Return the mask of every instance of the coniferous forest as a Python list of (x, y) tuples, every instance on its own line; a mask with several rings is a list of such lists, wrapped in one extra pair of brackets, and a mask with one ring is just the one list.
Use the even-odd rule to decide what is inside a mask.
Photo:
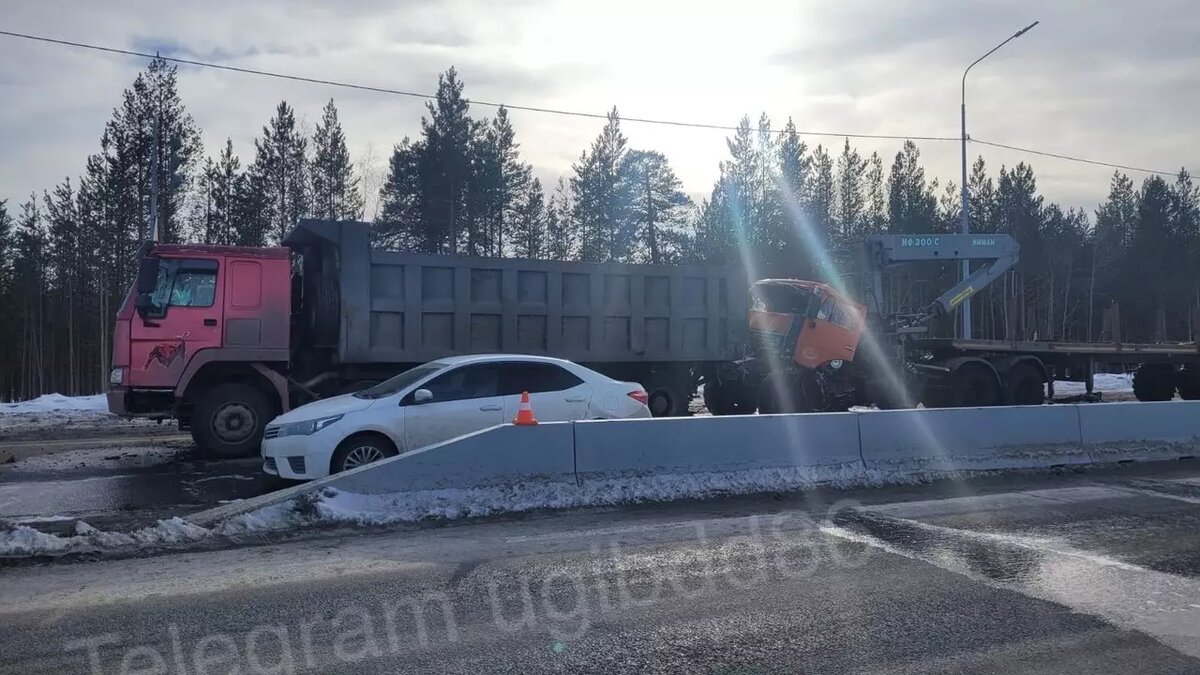
[[(136, 248), (150, 234), (154, 212), (159, 241), (259, 246), (276, 244), (304, 217), (369, 220), (376, 244), (397, 250), (563, 260), (741, 265), (755, 278), (786, 276), (825, 279), (837, 274), (855, 243), (871, 233), (957, 232), (961, 200), (959, 185), (925, 174), (918, 145), (906, 140), (891, 157), (861, 154), (849, 141), (828, 146), (805, 142), (793, 122), (744, 117), (726, 142), (728, 151), (709, 195), (698, 203), (686, 194), (668, 158), (653, 148), (630, 147), (615, 107), (564, 176), (544, 186), (521, 156), (518, 132), (503, 107), (479, 117), (453, 67), (444, 73), (421, 121), (419, 136), (396, 141), (380, 175), (370, 175), (351, 157), (333, 99), (308, 131), (285, 100), (271, 112), (252, 148), (202, 147), (200, 132), (179, 94), (175, 67), (156, 59), (127, 88), (101, 133), (95, 153), (80, 160), (81, 173), (35, 194), (0, 201), (0, 336), (0, 400), (25, 399), (45, 393), (83, 394), (103, 391), (108, 377), (113, 317), (132, 280)], [(1022, 247), (1019, 267), (974, 298), (974, 337), (1080, 341), (1108, 339), (1115, 328), (1126, 341), (1186, 341), (1194, 339), (1192, 315), (1200, 299), (1200, 194), (1184, 168), (1174, 176), (1113, 174), (1106, 200), (1092, 213), (1045, 202), (1030, 164), (994, 167), (977, 158), (969, 174), (972, 231), (1009, 233)], [(912, 279), (912, 304), (931, 297), (954, 282), (950, 279)], [(1103, 319), (1113, 302), (1120, 305), (1119, 327)]]

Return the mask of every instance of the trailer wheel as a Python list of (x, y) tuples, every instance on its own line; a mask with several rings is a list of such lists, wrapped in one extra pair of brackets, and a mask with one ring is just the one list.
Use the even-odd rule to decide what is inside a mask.
[(1190, 367), (1185, 367), (1182, 371), (1179, 377), (1178, 390), (1180, 397), (1185, 400), (1200, 400), (1200, 373)]
[(1138, 401), (1146, 402), (1153, 401), (1167, 401), (1172, 399), (1175, 393), (1177, 376), (1175, 369), (1171, 364), (1163, 363), (1151, 363), (1140, 366), (1134, 374), (1133, 383), (1134, 394)]
[(259, 450), (265, 426), (272, 414), (271, 406), (266, 396), (259, 390), (249, 385), (237, 383), (231, 383), (218, 386), (203, 393), (196, 402), (191, 420), (191, 432), (198, 447), (224, 458), (247, 457)]
[(976, 364), (965, 364), (957, 369), (952, 375), (950, 388), (951, 402), (954, 407), (984, 407), (996, 405), (1000, 401), (1001, 390), (999, 381), (991, 369), (985, 366)]
[(717, 381), (712, 381), (704, 383), (703, 394), (704, 404), (710, 414), (717, 415), (753, 414), (755, 406), (754, 396), (750, 394), (753, 390), (741, 384)]
[(760, 414), (780, 414), (813, 412), (820, 407), (820, 396), (819, 385), (813, 372), (805, 370), (794, 374), (779, 372), (772, 374), (763, 381), (759, 389), (758, 406)]
[(1027, 364), (1019, 364), (1010, 369), (1005, 378), (1005, 403), (1009, 405), (1042, 405), (1045, 400), (1045, 391), (1043, 378), (1035, 367)]

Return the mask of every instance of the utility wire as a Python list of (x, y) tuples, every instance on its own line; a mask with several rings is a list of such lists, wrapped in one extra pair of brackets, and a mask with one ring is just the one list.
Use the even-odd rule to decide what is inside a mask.
[[(348, 89), (388, 94), (433, 101), (437, 97), (430, 94), (281, 73), (167, 56), (9, 31), (0, 30), (0, 35), (41, 42), (114, 54), (166, 61), (186, 65)], [(1175, 173), (1106, 162), (1010, 145), (978, 139), (968, 138), (973, 143), (1035, 155), (1123, 170), (1170, 176)], [(960, 142), (959, 137), (824, 132), (818, 131), (796, 131), (798, 135), (809, 136), (888, 140), (913, 140), (943, 142)], [(470, 103), (481, 106), (547, 114), (595, 119), (607, 119), (607, 114), (500, 103), (468, 99)], [(738, 131), (737, 126), (622, 116), (621, 121), (667, 126), (727, 131)], [(782, 129), (772, 133), (783, 133)]]
[(1032, 149), (972, 138), (967, 139), (972, 143), (1036, 155), (1123, 170), (1168, 176), (1174, 176), (1178, 172), (1163, 171), (1118, 164)]
[[(151, 59), (157, 58), (173, 63), (301, 82), (429, 100), (435, 100), (436, 95), (288, 74), (167, 56), (14, 32), (0, 29), (0, 35), (17, 38), (109, 53)], [(501, 103), (469, 99), (470, 103), (481, 106), (538, 113), (598, 119), (607, 119), (607, 114)], [(797, 135), (848, 138), (891, 140), (958, 141), (958, 137), (879, 134), (864, 134), (810, 131), (797, 131)], [(622, 116), (620, 121), (679, 127), (729, 131), (738, 131), (737, 126)], [(775, 134), (784, 130), (773, 130)]]

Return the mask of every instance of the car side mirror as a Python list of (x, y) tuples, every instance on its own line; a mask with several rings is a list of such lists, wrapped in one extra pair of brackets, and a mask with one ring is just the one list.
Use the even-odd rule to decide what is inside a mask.
[(430, 390), (422, 388), (415, 391), (413, 397), (413, 402), (417, 404), (428, 402), (433, 400), (433, 395)]
[(136, 289), (139, 295), (152, 293), (156, 288), (160, 262), (160, 258), (147, 256), (140, 259), (138, 268)]

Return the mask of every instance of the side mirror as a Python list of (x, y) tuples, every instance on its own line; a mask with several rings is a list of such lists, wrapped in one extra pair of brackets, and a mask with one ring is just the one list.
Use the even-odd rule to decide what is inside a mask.
[(152, 296), (150, 292), (139, 292), (135, 299), (135, 308), (141, 312), (143, 312), (153, 307)]
[(413, 399), (414, 403), (418, 404), (428, 402), (433, 400), (433, 395), (430, 390), (421, 388), (423, 389), (418, 389), (414, 392)]
[(137, 284), (136, 289), (139, 295), (147, 295), (153, 292), (157, 284), (158, 275), (160, 262), (160, 258), (147, 256), (140, 259), (137, 276)]

